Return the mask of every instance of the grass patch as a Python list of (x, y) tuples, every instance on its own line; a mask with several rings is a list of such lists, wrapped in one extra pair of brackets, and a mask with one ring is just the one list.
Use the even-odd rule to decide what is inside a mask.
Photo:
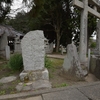
[(1, 92), (0, 90), (0, 95), (5, 95), (6, 93), (5, 89), (4, 91), (3, 89)]
[(53, 67), (58, 68), (56, 67), (61, 67), (63, 64), (64, 59), (63, 61), (63, 59), (59, 59), (53, 58), (48, 58), (51, 62)]
[(46, 57), (46, 62), (45, 62), (47, 65), (46, 69), (47, 68), (49, 72), (49, 77), (50, 79), (54, 79), (55, 73), (58, 71), (56, 70), (61, 68), (63, 63), (63, 59), (58, 59)]
[(51, 60), (47, 57), (45, 57), (45, 66), (47, 69), (51, 69), (53, 66)]
[(58, 84), (54, 86), (55, 88), (64, 87), (68, 86), (68, 84), (64, 83), (60, 84)]

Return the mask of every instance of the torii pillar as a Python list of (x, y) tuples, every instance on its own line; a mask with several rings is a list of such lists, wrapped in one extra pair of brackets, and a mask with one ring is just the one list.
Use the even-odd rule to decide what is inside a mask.
[[(88, 0), (83, 0), (81, 1), (77, 0), (73, 0), (73, 5), (78, 6), (76, 7), (81, 8), (82, 12), (81, 10), (81, 21), (80, 25), (81, 23), (80, 28), (80, 38), (79, 53), (79, 58), (81, 63), (87, 62), (86, 61), (87, 47), (87, 30), (88, 22), (87, 24), (88, 20), (87, 22), (88, 18), (88, 12), (97, 17), (98, 18), (100, 18), (100, 13), (97, 12), (97, 6), (100, 6), (95, 2), (93, 1), (95, 0), (89, 0), (89, 1), (88, 3)], [(94, 9), (89, 7), (88, 4), (89, 3), (92, 3), (94, 5)]]

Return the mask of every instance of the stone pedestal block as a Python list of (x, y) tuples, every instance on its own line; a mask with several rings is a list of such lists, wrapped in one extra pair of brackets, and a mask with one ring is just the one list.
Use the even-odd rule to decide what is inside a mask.
[(31, 71), (24, 71), (21, 73), (20, 74), (20, 79), (22, 82), (26, 82), (40, 80), (49, 80), (49, 74), (47, 69), (42, 69), (44, 70)]
[(49, 74), (47, 69), (43, 69), (45, 70), (31, 71), (23, 71), (20, 75), (20, 80), (23, 81), (16, 86), (17, 91), (21, 91), (34, 90), (40, 89), (51, 88), (51, 83), (49, 81)]

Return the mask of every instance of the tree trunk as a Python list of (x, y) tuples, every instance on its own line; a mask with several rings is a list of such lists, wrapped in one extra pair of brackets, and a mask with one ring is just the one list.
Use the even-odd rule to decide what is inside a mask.
[(60, 40), (60, 36), (59, 32), (55, 33), (57, 34), (57, 38), (56, 47), (56, 51), (58, 54), (59, 50)]

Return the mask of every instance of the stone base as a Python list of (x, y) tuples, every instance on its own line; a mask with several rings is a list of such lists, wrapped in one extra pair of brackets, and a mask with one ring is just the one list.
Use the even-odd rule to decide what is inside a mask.
[(27, 83), (19, 83), (16, 87), (17, 91), (24, 91), (33, 90), (37, 90), (42, 89), (51, 88), (51, 83), (47, 80), (38, 80), (33, 82), (31, 81)]
[(46, 68), (42, 70), (32, 71), (23, 71), (20, 75), (20, 79), (22, 82), (23, 83), (19, 83), (16, 87), (17, 90), (20, 91), (29, 90), (33, 90), (47, 88), (51, 88), (51, 83), (49, 81), (49, 74), (47, 69)]
[(40, 80), (49, 80), (49, 74), (47, 69), (46, 68), (42, 70), (32, 71), (22, 71), (22, 73), (20, 73), (20, 80), (23, 82), (33, 81)]

